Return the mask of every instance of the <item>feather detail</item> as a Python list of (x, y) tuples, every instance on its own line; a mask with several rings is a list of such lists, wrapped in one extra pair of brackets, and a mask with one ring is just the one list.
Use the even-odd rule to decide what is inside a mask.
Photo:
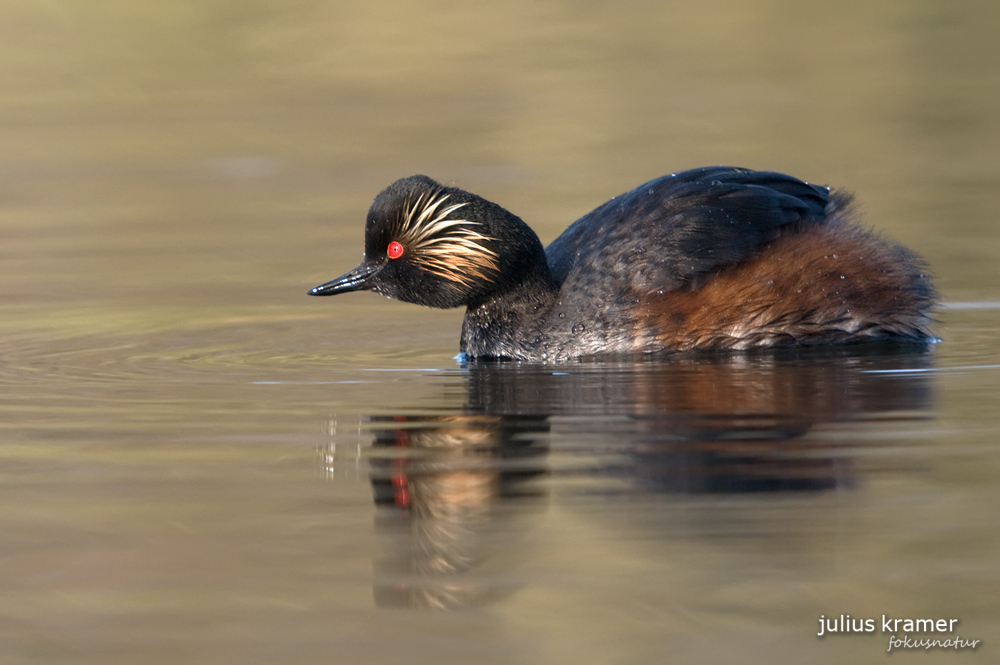
[(484, 244), (495, 240), (473, 228), (482, 224), (465, 219), (448, 217), (454, 212), (464, 207), (467, 203), (445, 205), (449, 195), (439, 193), (421, 194), (414, 203), (407, 199), (402, 217), (394, 231), (393, 237), (407, 248), (410, 260), (417, 267), (463, 286), (469, 286), (477, 279), (491, 282), (499, 267), (498, 261), (499, 255)]

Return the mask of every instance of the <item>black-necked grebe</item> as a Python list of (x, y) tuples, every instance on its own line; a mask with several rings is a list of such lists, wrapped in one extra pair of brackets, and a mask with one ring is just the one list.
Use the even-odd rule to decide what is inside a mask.
[(661, 177), (613, 199), (579, 219), (544, 250), (536, 234), (519, 218), (497, 205), (461, 189), (443, 186), (426, 176), (405, 177), (386, 188), (374, 200), (366, 220), (364, 261), (351, 272), (311, 290), (310, 295), (329, 295), (366, 289), (407, 302), (442, 308), (467, 306), (460, 347), (466, 357), (553, 361), (582, 356), (892, 340), (930, 341), (935, 292), (917, 254), (859, 226), (852, 216), (849, 196), (781, 174), (728, 167), (706, 167)]

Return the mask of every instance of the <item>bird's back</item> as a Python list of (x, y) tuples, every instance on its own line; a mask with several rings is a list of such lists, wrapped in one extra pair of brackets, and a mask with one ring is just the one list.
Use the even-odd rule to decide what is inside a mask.
[(784, 343), (808, 343), (897, 336), (928, 339), (933, 291), (917, 257), (905, 249), (857, 226), (849, 218), (849, 198), (783, 174), (726, 167), (707, 167), (658, 178), (612, 200), (579, 219), (545, 249), (548, 264), (560, 291), (559, 316), (574, 322), (577, 331), (565, 352), (570, 355), (698, 348), (743, 348)]
[(576, 221), (545, 249), (549, 266), (556, 283), (565, 284), (565, 292), (583, 293), (607, 297), (618, 295), (623, 289), (639, 292), (678, 289), (724, 266), (750, 258), (762, 245), (775, 239), (789, 226), (823, 220), (830, 201), (829, 190), (782, 174), (727, 167), (708, 167), (668, 175), (644, 184), (623, 195), (614, 198)]

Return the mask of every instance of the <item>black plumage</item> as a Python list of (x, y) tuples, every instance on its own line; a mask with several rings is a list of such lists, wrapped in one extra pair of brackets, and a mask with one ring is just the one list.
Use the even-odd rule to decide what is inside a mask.
[(461, 189), (443, 186), (423, 175), (396, 181), (377, 196), (369, 211), (365, 235), (366, 259), (353, 272), (311, 290), (314, 296), (366, 289), (397, 299), (435, 307), (467, 306), (460, 347), (467, 356), (552, 361), (582, 356), (892, 339), (931, 340), (930, 315), (936, 295), (917, 255), (858, 226), (851, 212), (850, 197), (782, 174), (719, 166), (681, 172), (655, 179), (613, 199), (579, 219), (544, 250), (535, 233), (517, 217), (497, 205)]

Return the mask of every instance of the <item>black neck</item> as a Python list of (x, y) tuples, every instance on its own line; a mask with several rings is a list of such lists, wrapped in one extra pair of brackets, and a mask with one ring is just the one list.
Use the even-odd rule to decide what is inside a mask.
[(534, 351), (541, 342), (541, 327), (549, 312), (558, 299), (558, 287), (550, 276), (547, 265), (542, 261), (528, 274), (502, 291), (492, 293), (488, 299), (476, 304), (469, 304), (463, 324), (461, 347), (462, 352), (471, 357), (479, 357), (520, 359), (538, 356)]

